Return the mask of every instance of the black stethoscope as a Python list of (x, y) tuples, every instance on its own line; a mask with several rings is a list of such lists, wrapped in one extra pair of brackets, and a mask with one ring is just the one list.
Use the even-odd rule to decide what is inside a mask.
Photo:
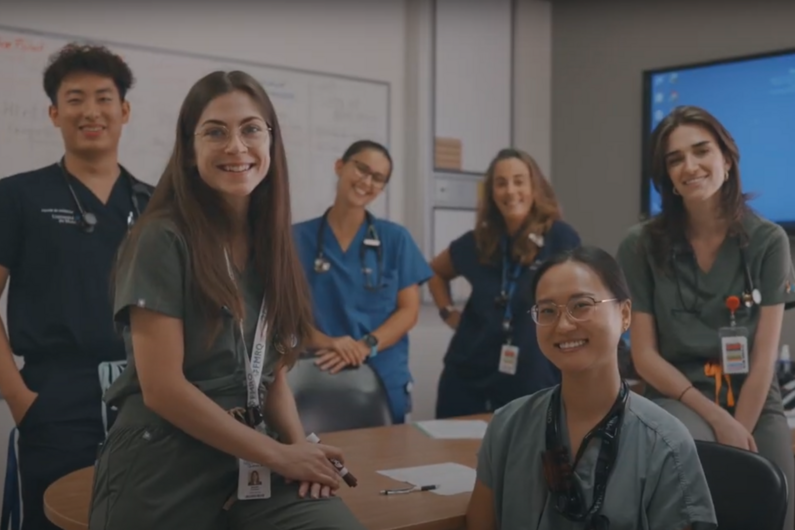
[[(744, 277), (745, 288), (742, 294), (741, 299), (747, 308), (761, 304), (762, 299), (760, 290), (755, 287), (751, 273), (746, 249), (743, 247), (739, 248)], [(695, 260), (695, 256), (690, 252), (694, 263), (695, 275), (695, 297), (693, 305), (689, 308), (685, 306), (684, 299), (679, 278), (679, 274), (676, 267), (677, 251), (672, 249), (672, 267), (676, 281), (679, 299), (682, 306), (687, 312), (694, 313), (698, 312), (695, 306), (698, 300), (698, 266)]]
[[(70, 175), (66, 169), (64, 163), (64, 157), (58, 163), (67, 186), (80, 213), (80, 225), (82, 232), (90, 234), (95, 230), (98, 220), (95, 214), (84, 209), (73, 188), (70, 181)], [(141, 216), (141, 211), (140, 204), (138, 200), (138, 193), (148, 198), (151, 195), (145, 185), (135, 180), (125, 168), (120, 166), (122, 174), (126, 175), (131, 187), (131, 200), (135, 216), (130, 212), (127, 221), (128, 229), (131, 228), (135, 220)]]
[[(380, 240), (374, 226), (374, 221), (372, 216), (369, 212), (365, 211), (367, 227), (367, 231), (359, 249), (359, 256), (363, 274), (365, 278), (365, 288), (373, 292), (381, 287), (383, 272), (383, 253)], [(324, 232), (328, 223), (326, 219), (331, 208), (329, 208), (323, 215), (319, 224), (316, 243), (317, 253), (314, 262), (314, 269), (316, 273), (323, 273), (328, 272), (331, 268), (331, 263), (325, 256), (323, 250), (323, 242)], [(366, 265), (366, 251), (371, 250), (376, 252), (377, 262), (376, 283), (371, 283), (371, 270)]]
[[(552, 504), (558, 513), (571, 521), (585, 522), (585, 529), (607, 530), (610, 525), (609, 519), (600, 513), (605, 497), (608, 480), (617, 460), (622, 423), (630, 392), (627, 382), (622, 381), (618, 395), (611, 409), (599, 424), (584, 437), (572, 462), (561, 438), (561, 406), (560, 385), (553, 392), (546, 412), (545, 431), (545, 450), (542, 454), (543, 468), (548, 491), (553, 500)], [(601, 442), (594, 473), (594, 485), (591, 506), (586, 505), (584, 496), (573, 476), (573, 472), (593, 438), (599, 438)]]

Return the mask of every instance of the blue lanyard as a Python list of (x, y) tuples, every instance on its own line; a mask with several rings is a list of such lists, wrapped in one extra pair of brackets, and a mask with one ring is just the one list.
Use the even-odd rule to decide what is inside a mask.
[(501, 297), (505, 304), (505, 309), (503, 323), (503, 327), (506, 332), (511, 330), (512, 310), (511, 303), (522, 268), (521, 262), (514, 263), (511, 258), (508, 245), (507, 238), (503, 238), (501, 244), (503, 252), (502, 269)]

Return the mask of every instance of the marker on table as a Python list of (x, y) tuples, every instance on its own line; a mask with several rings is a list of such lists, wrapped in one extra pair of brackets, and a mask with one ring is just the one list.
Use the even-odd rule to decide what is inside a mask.
[(390, 495), (405, 494), (413, 492), (418, 492), (435, 490), (440, 486), (436, 485), (427, 485), (425, 486), (413, 486), (405, 488), (397, 489), (391, 489), (381, 490), (379, 494), (386, 495)]
[[(343, 464), (337, 460), (333, 458), (329, 460), (336, 469), (338, 473), (349, 487), (356, 487), (358, 483), (357, 479), (353, 476)], [(320, 443), (320, 439), (314, 433), (310, 433), (306, 438), (307, 441), (315, 444)]]

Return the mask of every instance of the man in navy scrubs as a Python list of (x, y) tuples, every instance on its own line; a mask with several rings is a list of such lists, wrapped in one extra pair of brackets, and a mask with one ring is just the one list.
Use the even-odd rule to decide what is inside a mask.
[[(130, 107), (124, 96), (133, 84), (133, 74), (121, 58), (102, 47), (69, 45), (53, 56), (44, 74), (44, 89), (51, 102), (49, 112), (52, 123), (62, 134), (66, 154), (57, 162), (32, 171), (0, 179), (0, 293), (8, 283), (8, 336), (0, 324), (0, 390), (19, 429), (19, 465), (23, 505), (23, 530), (57, 529), (43, 515), (43, 493), (52, 482), (73, 471), (92, 465), (105, 432), (100, 375), (126, 358), (123, 343), (112, 324), (110, 276), (118, 248), (128, 229), (148, 202), (153, 188), (133, 178), (117, 161), (120, 134), (130, 115)], [(18, 371), (13, 355), (24, 358), (24, 367)]]

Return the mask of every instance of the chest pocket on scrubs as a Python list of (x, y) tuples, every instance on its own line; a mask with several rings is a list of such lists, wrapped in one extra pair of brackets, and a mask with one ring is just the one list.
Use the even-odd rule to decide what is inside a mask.
[[(124, 371), (127, 365), (127, 360), (115, 361), (103, 362), (99, 364), (98, 371), (99, 381), (103, 396), (108, 389)], [(102, 408), (102, 418), (105, 432), (107, 435), (109, 424), (109, 410), (114, 414), (117, 407), (110, 407), (103, 401), (101, 406)]]
[(397, 271), (386, 272), (385, 270), (379, 287), (368, 289), (362, 284), (356, 298), (356, 306), (358, 310), (365, 312), (371, 315), (373, 321), (379, 321), (379, 324), (394, 311), (397, 303), (398, 283)]

